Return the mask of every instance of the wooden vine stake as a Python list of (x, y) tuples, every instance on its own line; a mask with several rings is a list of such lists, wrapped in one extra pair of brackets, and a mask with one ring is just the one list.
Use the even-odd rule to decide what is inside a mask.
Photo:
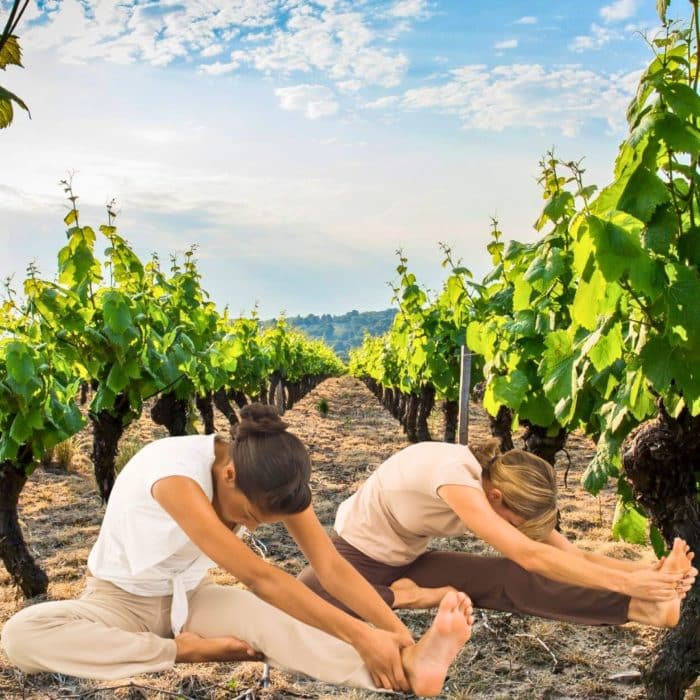
[(460, 373), (460, 382), (459, 403), (457, 443), (466, 445), (468, 441), (469, 415), (469, 401), (471, 373), (471, 367), (472, 355), (467, 346), (461, 346)]

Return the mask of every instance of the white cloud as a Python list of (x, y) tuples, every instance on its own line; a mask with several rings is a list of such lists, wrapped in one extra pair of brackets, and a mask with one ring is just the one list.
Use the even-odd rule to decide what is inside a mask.
[(629, 19), (635, 15), (640, 4), (640, 0), (617, 0), (611, 4), (603, 7), (600, 9), (600, 15), (605, 23), (610, 23)]
[(596, 73), (577, 65), (566, 65), (549, 68), (536, 64), (513, 64), (489, 68), (483, 65), (469, 65), (450, 71), (451, 78), (441, 86), (408, 90), (403, 96), (400, 104), (406, 109), (429, 109), (455, 115), (460, 118), (465, 128), (492, 131), (501, 131), (507, 128), (526, 127), (559, 131), (568, 136), (577, 135), (584, 123), (598, 119), (605, 119), (610, 130), (617, 131), (624, 127), (625, 108), (634, 91), (640, 72), (608, 74)]
[(231, 60), (216, 61), (200, 68), (211, 76), (233, 71), (241, 65), (249, 66), (266, 74), (322, 73), (324, 78), (346, 86), (365, 85), (395, 86), (402, 81), (409, 61), (402, 52), (391, 47), (391, 42), (400, 34), (412, 28), (414, 22), (430, 15), (428, 0), (384, 0), (388, 9), (380, 11), (369, 3), (345, 0), (191, 0), (184, 3), (173, 0), (141, 4), (136, 0), (64, 0), (60, 3), (41, 6), (32, 2), (22, 39), (37, 50), (54, 49), (62, 62), (88, 63), (96, 59), (122, 64), (142, 62), (165, 66), (177, 60), (189, 61), (193, 58), (214, 58), (228, 51)]
[(223, 63), (218, 61), (211, 64), (204, 64), (200, 65), (200, 70), (205, 73), (212, 75), (220, 75), (233, 72), (241, 65), (235, 61), (228, 63)]
[(499, 50), (516, 48), (518, 45), (518, 39), (509, 39), (501, 41), (494, 43), (493, 48)]
[(215, 56), (221, 54), (225, 48), (220, 44), (212, 44), (201, 51), (201, 56), (207, 58)]
[(594, 23), (591, 26), (591, 34), (577, 36), (569, 43), (569, 50), (579, 53), (589, 50), (596, 50), (601, 48), (611, 42), (623, 38), (622, 34), (616, 30), (603, 27)]
[(363, 106), (366, 109), (374, 110), (383, 109), (393, 106), (399, 102), (400, 98), (396, 96), (386, 96), (370, 102), (365, 103)]
[(288, 111), (303, 111), (308, 119), (316, 119), (334, 114), (338, 111), (338, 104), (332, 91), (325, 86), (317, 85), (302, 84), (285, 88), (278, 88), (275, 93), (279, 100), (281, 108)]
[(409, 18), (425, 17), (428, 13), (428, 4), (427, 0), (399, 0), (389, 9), (388, 14), (391, 16), (404, 19)]
[(514, 22), (514, 24), (525, 25), (532, 25), (537, 23), (537, 18), (533, 16), (524, 16)]
[(297, 72), (308, 73), (319, 71), (335, 81), (358, 80), (364, 85), (380, 85), (390, 88), (400, 83), (409, 64), (406, 55), (375, 47), (377, 36), (361, 13), (352, 11), (343, 11), (315, 13), (307, 4), (293, 7), (285, 27), (273, 30), (270, 43), (244, 50), (232, 51), (232, 60), (250, 65), (263, 73), (289, 75)]

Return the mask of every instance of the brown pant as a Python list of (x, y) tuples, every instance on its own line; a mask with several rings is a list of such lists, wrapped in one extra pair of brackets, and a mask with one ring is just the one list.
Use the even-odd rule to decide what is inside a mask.
[[(393, 606), (394, 595), (389, 585), (401, 578), (409, 578), (421, 587), (432, 588), (451, 586), (468, 594), (476, 607), (521, 613), (579, 624), (594, 625), (617, 625), (627, 623), (630, 598), (625, 595), (555, 582), (542, 576), (529, 572), (507, 558), (479, 556), (456, 552), (428, 551), (409, 564), (398, 566), (391, 566), (371, 559), (335, 534), (332, 539), (338, 552), (370, 582), (388, 605)], [(298, 577), (319, 596), (351, 614), (355, 614), (322, 588), (312, 568), (307, 566)]]

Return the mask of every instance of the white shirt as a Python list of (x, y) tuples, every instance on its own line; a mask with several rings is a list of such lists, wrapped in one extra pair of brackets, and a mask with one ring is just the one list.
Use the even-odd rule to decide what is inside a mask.
[(88, 557), (88, 567), (95, 577), (109, 581), (131, 594), (151, 597), (172, 595), (171, 620), (173, 634), (178, 635), (187, 619), (188, 607), (186, 592), (195, 588), (215, 563), (208, 558), (152, 496), (151, 488), (160, 479), (176, 475), (189, 477), (199, 484), (211, 501), (214, 490), (211, 470), (215, 459), (215, 435), (194, 435), (159, 439), (145, 446), (124, 467), (115, 481), (97, 540)]

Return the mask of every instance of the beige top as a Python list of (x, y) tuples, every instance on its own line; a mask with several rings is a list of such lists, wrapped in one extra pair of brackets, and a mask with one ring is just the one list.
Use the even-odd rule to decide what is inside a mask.
[(445, 485), (462, 485), (481, 489), (481, 466), (467, 446), (438, 442), (424, 442), (409, 446), (382, 463), (357, 492), (339, 506), (335, 521), (335, 531), (351, 545), (373, 559), (391, 565), (403, 565), (411, 562), (426, 550), (431, 538), (463, 535), (467, 528), (453, 511), (439, 496), (438, 489)]

